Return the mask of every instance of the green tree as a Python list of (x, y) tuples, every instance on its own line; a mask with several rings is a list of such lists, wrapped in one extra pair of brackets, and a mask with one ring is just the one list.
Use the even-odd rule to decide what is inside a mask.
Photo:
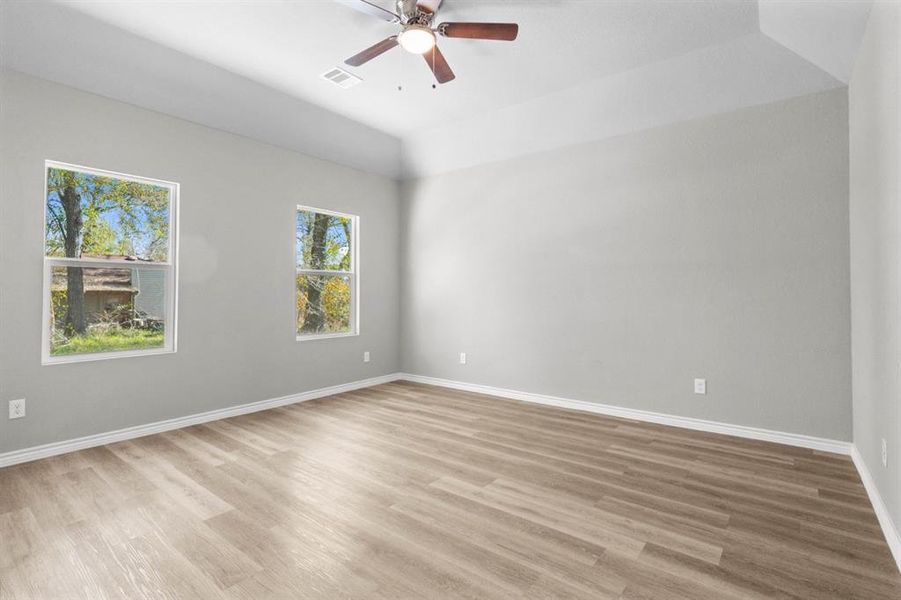
[[(313, 213), (313, 219), (310, 236), (310, 269), (324, 270), (326, 266), (326, 237), (333, 217), (329, 215), (320, 213)], [(307, 292), (307, 306), (306, 317), (303, 327), (304, 332), (314, 332), (321, 331), (325, 321), (325, 316), (322, 309), (322, 290), (319, 284), (308, 285)]]

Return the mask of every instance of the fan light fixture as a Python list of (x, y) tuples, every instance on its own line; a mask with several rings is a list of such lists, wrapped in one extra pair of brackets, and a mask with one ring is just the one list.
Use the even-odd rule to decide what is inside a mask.
[(434, 34), (429, 28), (421, 26), (409, 26), (402, 31), (398, 37), (398, 42), (403, 49), (414, 54), (423, 54), (432, 49), (436, 44), (436, 39)]
[(444, 84), (455, 79), (455, 75), (436, 43), (436, 33), (445, 38), (461, 38), (475, 40), (513, 41), (517, 38), (519, 26), (515, 23), (443, 22), (435, 26), (437, 13), (442, 4), (442, 0), (395, 0), (397, 13), (382, 8), (373, 0), (335, 0), (359, 11), (396, 25), (400, 25), (400, 32), (387, 38), (352, 56), (344, 61), (348, 66), (359, 67), (400, 45), (407, 52), (421, 55), (438, 83)]

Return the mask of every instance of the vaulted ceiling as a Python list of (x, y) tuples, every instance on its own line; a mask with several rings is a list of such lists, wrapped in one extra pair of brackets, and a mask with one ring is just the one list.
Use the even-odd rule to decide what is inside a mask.
[(298, 2), (158, 2), (123, 0), (115, 2), (3, 2), (0, 53), (3, 66), (222, 129), (394, 177), (425, 175), (582, 142), (846, 85), (865, 24), (870, 3), (850, 0), (673, 1), (509, 0), (445, 0), (438, 21), (518, 21), (520, 36), (514, 43), (445, 39), (438, 40), (458, 79), (436, 88), (422, 58), (396, 49), (352, 71), (364, 82), (345, 91), (319, 77), (357, 51), (397, 32), (397, 26), (366, 16), (329, 0)]

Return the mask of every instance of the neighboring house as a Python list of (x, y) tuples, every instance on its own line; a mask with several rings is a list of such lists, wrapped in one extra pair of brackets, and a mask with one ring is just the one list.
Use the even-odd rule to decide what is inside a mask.
[(139, 313), (143, 313), (149, 318), (157, 320), (163, 320), (165, 315), (165, 282), (166, 272), (162, 270), (148, 270), (133, 270), (133, 284), (136, 290), (135, 308)]
[[(84, 268), (84, 286), (85, 310), (89, 322), (97, 321), (103, 313), (112, 311), (119, 307), (128, 306), (152, 319), (163, 319), (165, 312), (165, 272), (161, 270), (142, 270), (117, 266), (105, 268)], [(64, 294), (67, 287), (66, 269), (58, 268), (53, 271), (52, 290), (57, 293)], [(92, 257), (85, 256), (85, 258), (99, 258), (129, 260), (137, 260), (133, 257), (123, 256), (114, 256)]]

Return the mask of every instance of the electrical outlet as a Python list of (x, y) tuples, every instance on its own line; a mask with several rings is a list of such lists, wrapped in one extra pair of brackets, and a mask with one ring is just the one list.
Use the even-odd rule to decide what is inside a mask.
[(26, 411), (25, 399), (10, 400), (8, 405), (9, 415), (9, 419), (16, 419), (25, 417)]
[(706, 394), (706, 379), (695, 378), (694, 381), (694, 393), (704, 395)]
[(887, 461), (888, 457), (887, 448), (887, 444), (885, 438), (881, 438), (881, 462), (883, 467), (887, 467)]
[(466, 354), (465, 352), (461, 352), (459, 356), (459, 360), (460, 364), (466, 364), (467, 359)]
[(370, 361), (370, 352), (368, 351), (364, 351), (363, 356), (363, 362), (365, 363), (369, 363)]

